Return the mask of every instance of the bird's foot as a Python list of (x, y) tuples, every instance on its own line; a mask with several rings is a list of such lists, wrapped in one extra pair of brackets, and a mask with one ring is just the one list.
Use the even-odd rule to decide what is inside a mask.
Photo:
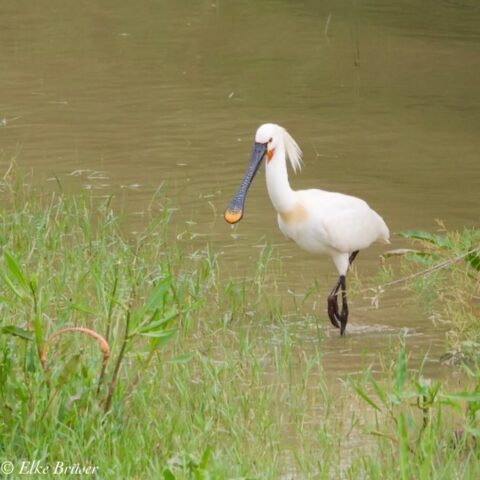
[(344, 303), (342, 306), (342, 310), (340, 313), (339, 311), (337, 295), (332, 295), (328, 297), (328, 315), (331, 322), (334, 327), (340, 329), (340, 335), (343, 336), (345, 335), (346, 328), (348, 321), (348, 306)]
[(337, 296), (338, 295), (334, 294), (328, 297), (328, 315), (330, 320), (332, 324), (335, 328), (341, 328), (341, 322), (340, 315), (338, 309), (338, 305)]
[[(328, 297), (328, 312), (329, 318), (333, 326), (340, 329), (340, 335), (344, 337), (349, 315), (346, 291), (346, 282), (345, 275), (340, 275), (339, 279)], [(341, 288), (342, 300), (342, 310), (339, 312), (338, 300), (337, 295)], [(350, 257), (350, 263), (353, 261), (358, 252), (354, 252)]]

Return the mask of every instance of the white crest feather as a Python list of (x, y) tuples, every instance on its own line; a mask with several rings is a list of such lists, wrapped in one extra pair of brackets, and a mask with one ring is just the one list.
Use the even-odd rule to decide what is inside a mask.
[(301, 170), (302, 164), (302, 152), (299, 146), (290, 134), (282, 127), (281, 128), (283, 132), (283, 136), (286, 154), (289, 160), (294, 172), (296, 173)]

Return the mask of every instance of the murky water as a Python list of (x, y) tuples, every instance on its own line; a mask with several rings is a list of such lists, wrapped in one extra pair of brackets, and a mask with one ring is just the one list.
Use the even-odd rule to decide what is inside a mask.
[[(271, 241), (285, 261), (285, 288), (301, 293), (317, 279), (327, 293), (334, 280), (334, 268), (328, 259), (313, 258), (282, 238), (260, 173), (250, 192), (244, 221), (232, 231), (220, 216), (243, 175), (257, 125), (270, 120), (286, 127), (304, 150), (304, 171), (291, 181), (294, 188), (317, 187), (363, 196), (386, 220), (393, 232), (414, 228), (434, 229), (437, 217), (453, 228), (478, 224), (480, 172), (480, 6), (476, 0), (382, 2), (378, 1), (294, 1), (247, 2), (217, 0), (199, 1), (49, 1), (3, 0), (0, 9), (0, 136), (1, 164), (4, 169), (13, 156), (22, 167), (33, 168), (39, 182), (57, 175), (68, 188), (91, 188), (105, 194), (114, 192), (129, 209), (133, 230), (153, 192), (163, 181), (178, 210), (174, 216), (180, 232), (188, 219), (200, 245), (207, 241), (223, 252), (223, 266), (238, 275), (257, 255), (255, 246)], [(358, 301), (353, 312), (349, 338), (342, 342), (333, 335), (325, 341), (327, 371), (346, 372), (358, 367), (358, 358), (387, 347), (385, 337), (405, 326), (412, 328), (412, 348), (422, 354), (442, 341), (425, 318), (417, 318), (406, 308), (399, 308), (394, 293), (382, 310), (372, 310)], [(361, 275), (375, 272), (383, 247), (375, 247), (361, 254), (357, 263)], [(393, 234), (394, 247), (402, 244)]]

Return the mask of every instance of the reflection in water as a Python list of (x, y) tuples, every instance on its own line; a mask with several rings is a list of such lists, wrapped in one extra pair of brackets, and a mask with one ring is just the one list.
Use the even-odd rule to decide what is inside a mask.
[[(232, 231), (220, 216), (244, 171), (256, 127), (269, 120), (286, 126), (303, 148), (305, 165), (301, 176), (292, 179), (293, 188), (317, 187), (361, 196), (386, 219), (393, 232), (415, 227), (434, 228), (434, 218), (442, 218), (450, 228), (478, 223), (479, 147), (480, 10), (474, 1), (410, 2), (349, 1), (259, 2), (209, 1), (205, 2), (87, 1), (74, 4), (58, 0), (47, 3), (3, 0), (0, 21), (0, 121), (1, 160), (4, 166), (15, 156), (19, 164), (51, 178), (55, 173), (68, 188), (87, 188), (115, 194), (131, 213), (141, 213), (158, 186), (163, 183), (178, 208), (174, 217), (178, 230), (188, 220), (200, 245), (210, 241), (220, 252), (233, 275), (240, 275), (257, 256), (257, 244), (274, 243), (288, 273), (279, 284), (286, 290), (303, 292), (317, 279), (326, 291), (332, 282), (329, 261), (296, 250), (281, 236), (260, 173), (250, 192), (245, 220)], [(325, 361), (338, 369), (335, 353), (340, 347), (344, 363), (350, 354), (360, 356), (364, 347), (385, 348), (384, 333), (410, 326), (423, 353), (432, 341), (430, 324), (409, 319), (408, 309), (383, 308), (377, 311), (366, 308), (351, 320), (351, 334), (344, 344), (334, 337), (325, 340)], [(361, 254), (357, 266), (364, 275), (374, 271), (382, 246)], [(132, 225), (142, 221), (141, 215), (132, 215)], [(316, 309), (324, 315), (323, 304)]]

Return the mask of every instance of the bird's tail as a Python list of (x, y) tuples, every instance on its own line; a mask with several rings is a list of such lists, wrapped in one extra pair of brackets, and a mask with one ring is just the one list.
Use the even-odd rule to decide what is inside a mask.
[(376, 214), (379, 224), (379, 234), (376, 240), (382, 243), (389, 244), (391, 243), (389, 239), (390, 237), (390, 232), (388, 227), (383, 219), (380, 215)]

